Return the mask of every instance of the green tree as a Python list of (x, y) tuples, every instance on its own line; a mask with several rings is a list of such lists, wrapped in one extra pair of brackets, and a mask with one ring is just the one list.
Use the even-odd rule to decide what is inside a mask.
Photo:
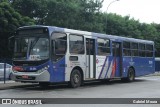
[(12, 3), (13, 7), (20, 13), (25, 16), (27, 16), (36, 20), (36, 24), (50, 25), (55, 26), (71, 28), (76, 29), (92, 31), (94, 30), (98, 31), (102, 31), (102, 25), (99, 20), (99, 16), (101, 16), (100, 9), (102, 6), (102, 4), (103, 0), (14, 0)]
[(156, 49), (156, 56), (160, 57), (160, 24), (158, 24), (152, 23), (152, 26), (156, 28), (157, 32), (157, 33), (154, 38), (155, 45)]
[(30, 18), (35, 20), (36, 22), (36, 24), (44, 24), (43, 21), (44, 23), (44, 18), (45, 18), (48, 12), (47, 5), (48, 0), (13, 0), (13, 2), (11, 2), (11, 3), (15, 10), (21, 14), (21, 15), (30, 17)]
[(119, 15), (110, 13), (112, 14), (107, 14), (106, 16), (106, 13), (104, 13), (104, 16), (107, 17), (107, 33), (110, 34), (123, 36), (137, 38), (144, 38), (141, 35), (141, 31), (139, 30), (140, 24), (140, 22), (139, 21), (134, 19), (135, 18), (130, 18), (130, 16), (121, 17), (123, 16)]
[[(117, 35), (122, 36), (135, 38), (151, 40), (155, 41), (155, 45), (157, 49), (160, 47), (160, 25), (158, 24), (152, 24), (140, 23), (139, 20), (135, 20), (135, 19), (128, 16), (123, 17), (120, 15), (115, 14), (111, 13), (110, 14), (102, 13), (100, 10), (102, 6), (102, 4), (104, 0), (9, 0), (12, 5), (16, 11), (18, 11), (21, 15), (30, 17), (30, 18), (35, 20), (36, 24), (48, 25), (62, 27), (66, 27), (68, 28), (81, 30), (95, 32), (101, 33), (105, 33), (106, 31), (106, 16), (107, 18), (107, 34)], [(6, 25), (8, 22), (4, 20), (3, 21), (3, 25)]]
[(8, 39), (13, 33), (17, 28), (17, 27), (26, 25), (30, 25), (34, 24), (34, 20), (32, 20), (28, 17), (24, 17), (22, 16), (11, 7), (10, 3), (6, 0), (2, 1), (0, 3), (0, 39), (1, 37), (0, 42), (0, 57), (5, 57), (10, 55), (6, 54), (8, 53), (8, 48), (7, 50), (8, 43)]

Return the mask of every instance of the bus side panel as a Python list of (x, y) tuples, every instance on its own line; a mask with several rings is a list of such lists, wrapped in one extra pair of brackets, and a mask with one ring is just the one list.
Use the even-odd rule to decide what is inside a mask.
[(96, 58), (97, 62), (96, 66), (97, 70), (97, 75), (98, 77), (96, 78), (101, 79), (105, 79), (105, 78), (107, 79), (116, 77), (120, 77), (120, 66), (119, 61), (120, 59), (116, 57), (117, 58), (110, 56), (105, 57), (107, 56), (97, 56)]
[[(70, 81), (70, 78), (72, 70), (76, 67), (80, 68), (82, 70), (83, 76), (84, 81), (86, 78), (85, 72), (86, 70), (86, 61), (85, 63), (86, 59), (85, 61), (86, 56), (84, 55), (73, 55), (67, 54), (66, 57), (65, 61), (66, 61), (65, 76), (65, 81)], [(76, 59), (78, 60), (75, 60)]]
[(121, 67), (120, 63), (121, 65), (120, 61), (120, 57), (115, 58), (117, 59), (114, 59), (113, 65), (114, 63), (113, 69), (114, 69), (115, 69), (115, 72), (114, 74), (114, 70), (113, 71), (112, 76), (113, 77), (120, 77), (121, 75), (120, 67)]
[(121, 73), (120, 68), (121, 67), (120, 62), (120, 57), (111, 57), (111, 64), (110, 68), (111, 66), (110, 70), (111, 68), (110, 74), (109, 71), (107, 75), (109, 75), (106, 77), (110, 78), (121, 77)]
[(106, 74), (109, 70), (111, 63), (111, 58), (106, 56), (98, 56), (97, 54), (96, 59), (96, 79), (102, 79), (107, 78), (105, 76)]
[(141, 76), (153, 73), (155, 72), (154, 67), (155, 69), (154, 64), (155, 66), (154, 62), (155, 63), (153, 59), (154, 58), (140, 58), (136, 57), (138, 58), (134, 57), (124, 57), (123, 60), (123, 70), (122, 77), (127, 77), (129, 67), (133, 67), (135, 71), (135, 76)]
[(131, 57), (123, 57), (123, 68), (122, 77), (127, 77), (128, 70), (130, 66), (131, 66), (133, 62), (131, 61)]
[(65, 57), (64, 57), (57, 62), (53, 64), (53, 70), (50, 70), (51, 78), (50, 76), (50, 81), (53, 82), (64, 82), (65, 80), (65, 66), (66, 68), (65, 61)]
[(154, 67), (154, 63), (155, 63), (153, 59), (154, 58), (133, 58), (134, 62), (137, 62), (135, 64), (135, 68), (136, 76), (141, 76), (151, 74), (155, 72)]

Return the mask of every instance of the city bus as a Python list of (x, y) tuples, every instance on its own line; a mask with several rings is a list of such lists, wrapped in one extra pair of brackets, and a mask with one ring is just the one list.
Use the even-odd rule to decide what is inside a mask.
[(155, 55), (154, 48), (154, 42), (152, 41), (130, 38), (118, 36), (96, 33), (84, 31), (70, 29), (51, 26), (40, 26), (26, 26), (18, 28), (15, 34), (14, 39), (14, 44), (13, 67), (13, 72), (12, 79), (16, 81), (23, 82), (36, 82), (42, 86), (46, 86), (52, 83), (56, 83), (67, 82), (71, 87), (75, 88), (81, 86), (85, 81), (92, 80), (108, 80), (118, 78), (124, 81), (134, 81), (135, 77), (147, 75), (155, 72), (155, 63), (154, 59)]

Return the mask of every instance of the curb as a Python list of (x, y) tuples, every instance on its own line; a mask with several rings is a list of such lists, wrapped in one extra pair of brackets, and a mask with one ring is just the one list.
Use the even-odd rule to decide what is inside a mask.
[(4, 83), (0, 83), (0, 90), (12, 89), (25, 87), (28, 86), (35, 85), (31, 83), (27, 83), (15, 82), (13, 81), (8, 83), (7, 81), (4, 85)]

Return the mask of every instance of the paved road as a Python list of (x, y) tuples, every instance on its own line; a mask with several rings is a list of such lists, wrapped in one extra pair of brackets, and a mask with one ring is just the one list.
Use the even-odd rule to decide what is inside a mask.
[[(97, 82), (87, 83), (83, 86), (75, 89), (70, 88), (65, 84), (53, 85), (45, 89), (44, 89), (40, 87), (36, 84), (23, 85), (21, 84), (17, 86), (13, 86), (5, 89), (0, 90), (0, 97), (3, 98), (10, 98), (8, 97), (15, 98), (160, 98), (160, 76), (149, 76), (147, 77), (143, 77), (137, 78), (135, 82), (129, 83), (124, 83), (119, 80), (112, 81), (108, 83)], [(138, 107), (160, 107), (160, 105), (148, 105), (142, 106), (144, 105), (138, 105)], [(95, 107), (95, 105), (94, 105), (88, 105), (86, 106)], [(106, 107), (104, 105), (100, 105), (103, 107), (103, 106)], [(70, 106), (64, 105), (68, 107)], [(126, 105), (122, 105), (120, 106), (124, 106)], [(73, 105), (72, 105), (73, 107), (75, 106)], [(112, 107), (112, 105), (109, 106)], [(126, 107), (128, 107), (127, 104)], [(131, 106), (133, 105), (128, 105)], [(133, 107), (135, 106), (134, 104)]]

